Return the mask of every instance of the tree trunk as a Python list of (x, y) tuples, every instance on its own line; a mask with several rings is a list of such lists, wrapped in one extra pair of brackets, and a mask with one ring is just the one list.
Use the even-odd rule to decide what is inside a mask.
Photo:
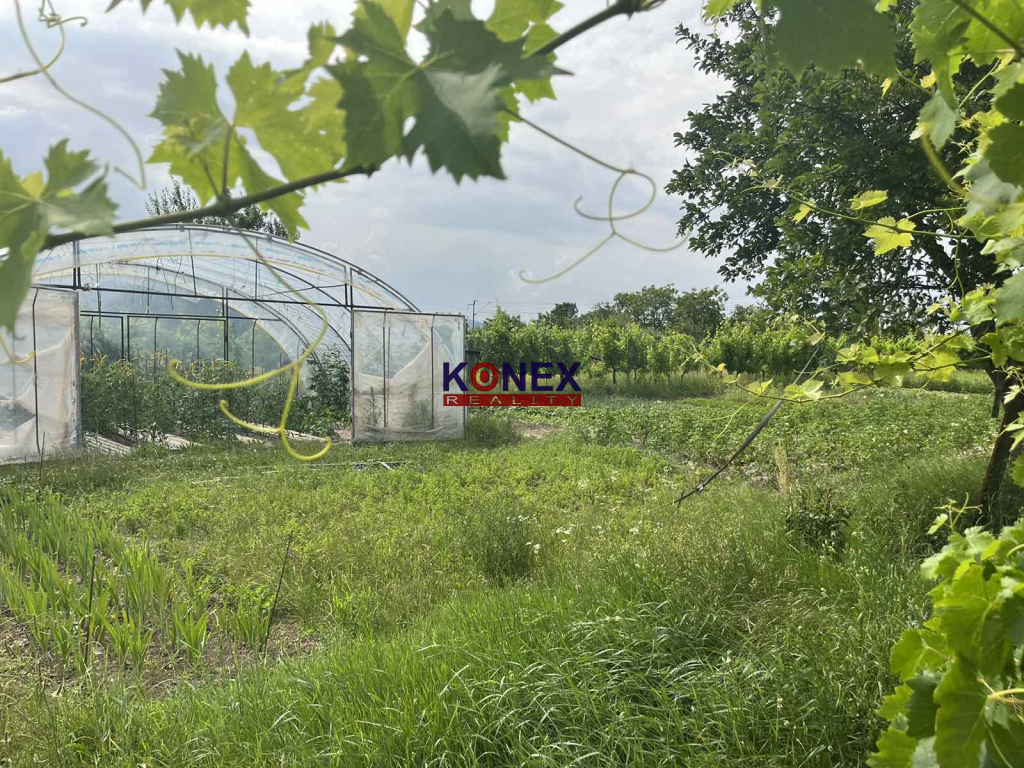
[[(1011, 459), (1011, 447), (1015, 436), (1005, 431), (1024, 411), (1024, 395), (1019, 394), (1007, 402), (1002, 404), (1002, 417), (982, 486), (979, 503), (983, 522), (988, 523), (993, 529), (1008, 521), (997, 519), (1003, 517), (998, 511), (1000, 491)], [(998, 410), (1006, 388), (1007, 378), (1005, 373), (997, 370), (988, 372), (995, 388), (995, 397), (993, 405), (993, 416), (998, 415)]]

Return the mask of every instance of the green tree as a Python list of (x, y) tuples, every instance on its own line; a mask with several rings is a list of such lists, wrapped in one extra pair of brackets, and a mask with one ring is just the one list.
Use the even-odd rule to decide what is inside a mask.
[[(932, 71), (927, 63), (915, 63), (909, 24), (915, 2), (901, 0), (895, 7), (900, 75), (886, 80), (852, 65), (837, 78), (814, 67), (795, 73), (776, 65), (771, 41), (765, 41), (757, 11), (749, 1), (737, 4), (719, 23), (722, 32), (706, 33), (679, 26), (676, 37), (696, 58), (699, 70), (723, 79), (728, 85), (711, 103), (687, 116), (686, 127), (674, 137), (687, 158), (665, 189), (681, 199), (680, 233), (691, 232), (689, 248), (722, 261), (721, 274), (727, 279), (761, 280), (752, 292), (772, 307), (817, 318), (832, 332), (916, 329), (936, 296), (951, 289), (961, 294), (995, 278), (995, 264), (976, 241), (959, 241), (955, 248), (937, 238), (914, 238), (909, 247), (878, 255), (861, 222), (806, 214), (798, 203), (776, 187), (779, 179), (826, 209), (845, 210), (849, 199), (865, 190), (886, 190), (888, 198), (875, 210), (898, 218), (908, 211), (932, 211), (913, 218), (918, 229), (950, 231), (955, 216), (956, 196), (939, 177), (918, 145), (909, 139), (931, 94), (918, 83)], [(978, 69), (968, 62), (956, 84), (962, 99), (978, 78)], [(948, 163), (955, 164), (966, 132), (960, 129), (941, 152)], [(982, 108), (987, 98), (984, 89), (976, 89), (964, 105), (970, 112)], [(778, 12), (770, 11), (768, 21), (778, 20)]]
[(579, 314), (576, 303), (572, 302), (560, 302), (547, 312), (539, 314), (536, 320), (537, 323), (548, 324), (560, 327), (569, 327), (577, 318)]
[[(251, 204), (240, 209), (233, 214), (233, 219), (215, 215), (199, 216), (194, 219), (194, 223), (228, 227), (235, 226), (240, 229), (257, 232), (262, 232), (284, 238), (288, 238), (288, 232), (275, 213), (263, 211), (257, 204)], [(156, 217), (197, 210), (201, 207), (193, 190), (181, 183), (176, 179), (172, 179), (172, 186), (149, 194), (146, 206), (147, 213), (151, 216)], [(298, 232), (294, 239), (300, 238)]]
[(702, 339), (714, 335), (726, 317), (726, 303), (727, 295), (720, 287), (702, 289), (694, 289), (682, 293), (677, 296), (672, 314), (671, 324), (673, 328), (697, 339)]
[(662, 287), (646, 286), (635, 292), (622, 292), (614, 296), (614, 308), (629, 320), (646, 329), (665, 330), (672, 323), (679, 293), (672, 284)]

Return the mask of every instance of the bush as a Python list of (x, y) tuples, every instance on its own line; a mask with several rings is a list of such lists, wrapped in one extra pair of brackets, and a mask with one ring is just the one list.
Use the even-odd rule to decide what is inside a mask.
[(850, 510), (836, 495), (832, 489), (822, 485), (812, 484), (811, 486), (794, 489), (790, 494), (786, 518), (786, 529), (800, 538), (804, 544), (812, 548), (838, 556), (843, 552), (847, 542), (847, 525), (850, 519)]
[[(126, 360), (111, 361), (102, 356), (82, 360), (82, 417), (84, 431), (121, 436), (132, 440), (155, 439), (164, 434), (177, 434), (192, 441), (230, 440), (238, 430), (221, 412), (219, 403), (226, 399), (230, 412), (249, 422), (276, 426), (280, 421), (287, 395), (289, 381), (287, 375), (238, 389), (200, 389), (183, 385), (166, 374), (166, 358), (159, 356), (137, 366)], [(331, 435), (339, 423), (347, 422), (349, 415), (349, 372), (343, 353), (335, 347), (329, 347), (308, 365), (308, 391), (298, 396), (293, 404), (288, 424), (289, 429), (321, 436)], [(229, 361), (195, 361), (182, 366), (180, 372), (188, 380), (204, 384), (227, 384), (250, 378), (253, 372)]]

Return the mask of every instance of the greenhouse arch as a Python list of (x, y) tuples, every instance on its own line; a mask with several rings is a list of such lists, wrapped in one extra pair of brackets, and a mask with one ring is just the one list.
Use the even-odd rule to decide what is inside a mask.
[[(329, 323), (324, 343), (342, 346), (349, 355), (352, 310), (392, 310), (419, 312), (416, 306), (400, 292), (370, 272), (326, 251), (262, 233), (241, 232), (223, 227), (203, 225), (178, 225), (143, 229), (127, 234), (92, 238), (65, 244), (38, 256), (33, 273), (35, 287), (71, 289), (81, 292), (80, 313), (91, 322), (82, 329), (82, 347), (88, 349), (92, 323), (118, 323), (122, 338), (122, 356), (131, 356), (131, 321), (181, 321), (215, 321), (224, 325), (225, 357), (230, 357), (228, 328), (232, 322), (252, 323), (254, 340), (257, 326), (271, 337), (284, 353), (292, 357), (315, 341), (323, 326), (321, 310)], [(303, 297), (292, 294), (265, 265), (271, 264)]]

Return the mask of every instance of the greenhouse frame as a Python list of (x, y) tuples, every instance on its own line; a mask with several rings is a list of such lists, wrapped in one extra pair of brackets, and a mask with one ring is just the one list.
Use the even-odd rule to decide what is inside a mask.
[[(13, 354), (0, 362), (0, 463), (38, 459), (44, 453), (75, 452), (81, 448), (79, 360), (100, 355), (137, 362), (152, 354), (154, 374), (160, 354), (184, 360), (225, 359), (257, 372), (274, 369), (296, 358), (325, 332), (320, 348), (338, 346), (348, 357), (354, 383), (357, 370), (353, 359), (356, 313), (368, 318), (391, 313), (420, 318), (404, 325), (414, 328), (423, 322), (459, 332), (437, 345), (433, 332), (424, 341), (437, 362), (439, 354), (461, 363), (465, 353), (465, 320), (424, 314), (407, 297), (373, 273), (326, 251), (266, 234), (206, 225), (173, 225), (74, 241), (38, 255), (34, 265), (31, 290), (21, 309), (14, 334), (2, 334)], [(465, 413), (456, 424), (448, 413), (443, 430), (436, 431), (437, 413), (433, 421), (406, 430), (377, 432), (362, 430), (362, 439), (430, 439), (463, 435)], [(440, 391), (434, 381), (414, 382), (415, 375), (433, 377), (434, 368), (418, 364), (416, 371), (388, 370), (414, 389)], [(61, 361), (62, 378), (38, 368), (51, 358)], [(367, 340), (363, 350), (369, 357), (384, 355)], [(49, 414), (43, 404), (55, 399), (65, 405)]]

